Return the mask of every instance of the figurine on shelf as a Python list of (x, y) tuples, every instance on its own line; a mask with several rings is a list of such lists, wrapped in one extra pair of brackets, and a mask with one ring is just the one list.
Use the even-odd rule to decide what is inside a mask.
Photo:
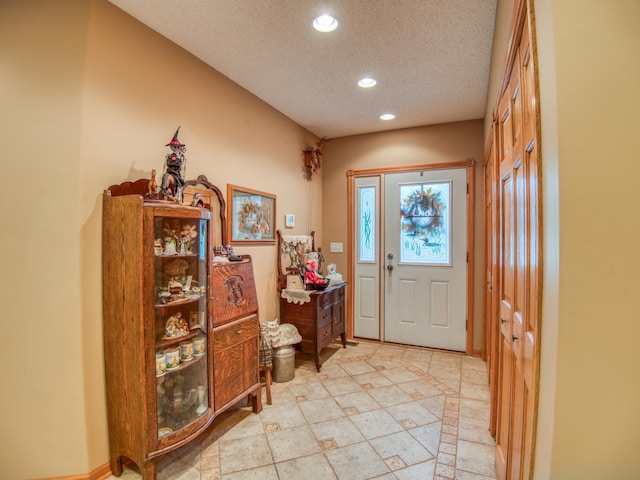
[(148, 185), (148, 195), (151, 196), (155, 195), (157, 193), (158, 187), (156, 179), (156, 170), (152, 168), (150, 179), (150, 181)]
[(336, 272), (336, 264), (332, 263), (327, 265), (327, 269), (328, 273), (327, 273), (326, 277), (329, 281), (329, 285), (333, 286), (334, 285), (338, 285), (343, 283), (343, 278), (341, 274)]
[(182, 228), (180, 235), (180, 254), (193, 254), (193, 241), (197, 238), (198, 234), (197, 230), (195, 225), (185, 224)]
[(182, 316), (182, 312), (178, 312), (170, 317), (169, 318), (166, 323), (165, 332), (166, 337), (171, 338), (175, 338), (184, 336), (188, 334), (189, 330), (188, 324)]
[(322, 248), (320, 247), (317, 248), (318, 273), (319, 275), (323, 275), (322, 265), (324, 262), (324, 257), (322, 253)]
[(191, 206), (204, 208), (203, 207), (205, 206), (204, 202), (200, 193), (194, 193), (191, 204)]
[(162, 183), (160, 188), (163, 195), (166, 199), (173, 200), (182, 203), (182, 190), (185, 182), (184, 177), (186, 166), (186, 159), (185, 155), (186, 149), (186, 145), (181, 143), (178, 139), (179, 126), (174, 135), (172, 140), (166, 145), (170, 147), (172, 152), (168, 154), (165, 159), (165, 172), (162, 179)]
[(322, 289), (328, 285), (328, 280), (319, 276), (317, 272), (317, 262), (314, 260), (307, 260), (305, 264), (305, 271), (304, 275), (305, 283), (309, 288), (314, 289)]

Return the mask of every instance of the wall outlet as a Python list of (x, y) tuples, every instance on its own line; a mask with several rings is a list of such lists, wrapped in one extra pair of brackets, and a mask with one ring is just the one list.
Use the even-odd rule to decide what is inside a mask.
[(332, 242), (331, 244), (330, 242), (330, 252), (333, 253), (343, 253), (343, 243), (341, 242), (335, 242), (337, 243)]

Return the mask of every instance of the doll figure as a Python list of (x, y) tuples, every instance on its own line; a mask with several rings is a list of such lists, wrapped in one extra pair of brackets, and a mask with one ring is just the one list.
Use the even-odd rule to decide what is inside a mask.
[(305, 274), (304, 272), (305, 283), (308, 285), (327, 285), (327, 280), (321, 277), (317, 273), (317, 268), (318, 266), (316, 260), (308, 260), (305, 264)]

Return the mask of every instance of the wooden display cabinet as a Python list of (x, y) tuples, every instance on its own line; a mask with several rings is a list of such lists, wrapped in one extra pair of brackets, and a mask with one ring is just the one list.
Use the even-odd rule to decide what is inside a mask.
[[(121, 475), (123, 459), (127, 458), (136, 463), (145, 479), (155, 478), (157, 460), (164, 454), (187, 443), (205, 430), (214, 418), (213, 401), (213, 370), (211, 366), (211, 340), (209, 292), (210, 270), (210, 227), (211, 215), (209, 210), (166, 202), (145, 202), (141, 194), (121, 194), (114, 185), (115, 196), (110, 188), (103, 195), (103, 288), (104, 342), (111, 472), (117, 476)], [(168, 361), (168, 369), (161, 366)]]

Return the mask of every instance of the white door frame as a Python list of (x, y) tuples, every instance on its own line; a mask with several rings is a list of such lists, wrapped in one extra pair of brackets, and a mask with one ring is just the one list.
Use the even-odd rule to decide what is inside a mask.
[[(347, 254), (349, 279), (355, 279), (355, 251), (356, 231), (355, 220), (356, 185), (355, 178), (362, 177), (384, 176), (384, 174), (441, 169), (466, 168), (468, 193), (467, 200), (467, 246), (468, 250), (467, 275), (467, 319), (466, 354), (473, 354), (474, 308), (474, 177), (475, 161), (471, 159), (466, 161), (458, 162), (442, 163), (360, 170), (351, 170), (347, 171), (348, 206), (347, 211), (348, 233), (348, 245)], [(347, 319), (346, 332), (348, 338), (354, 339), (354, 282), (350, 281), (347, 285)], [(384, 278), (383, 272), (379, 271), (379, 278)], [(384, 262), (380, 262), (380, 269), (382, 270)], [(380, 319), (382, 325), (384, 319)], [(385, 251), (381, 250), (380, 255)]]

